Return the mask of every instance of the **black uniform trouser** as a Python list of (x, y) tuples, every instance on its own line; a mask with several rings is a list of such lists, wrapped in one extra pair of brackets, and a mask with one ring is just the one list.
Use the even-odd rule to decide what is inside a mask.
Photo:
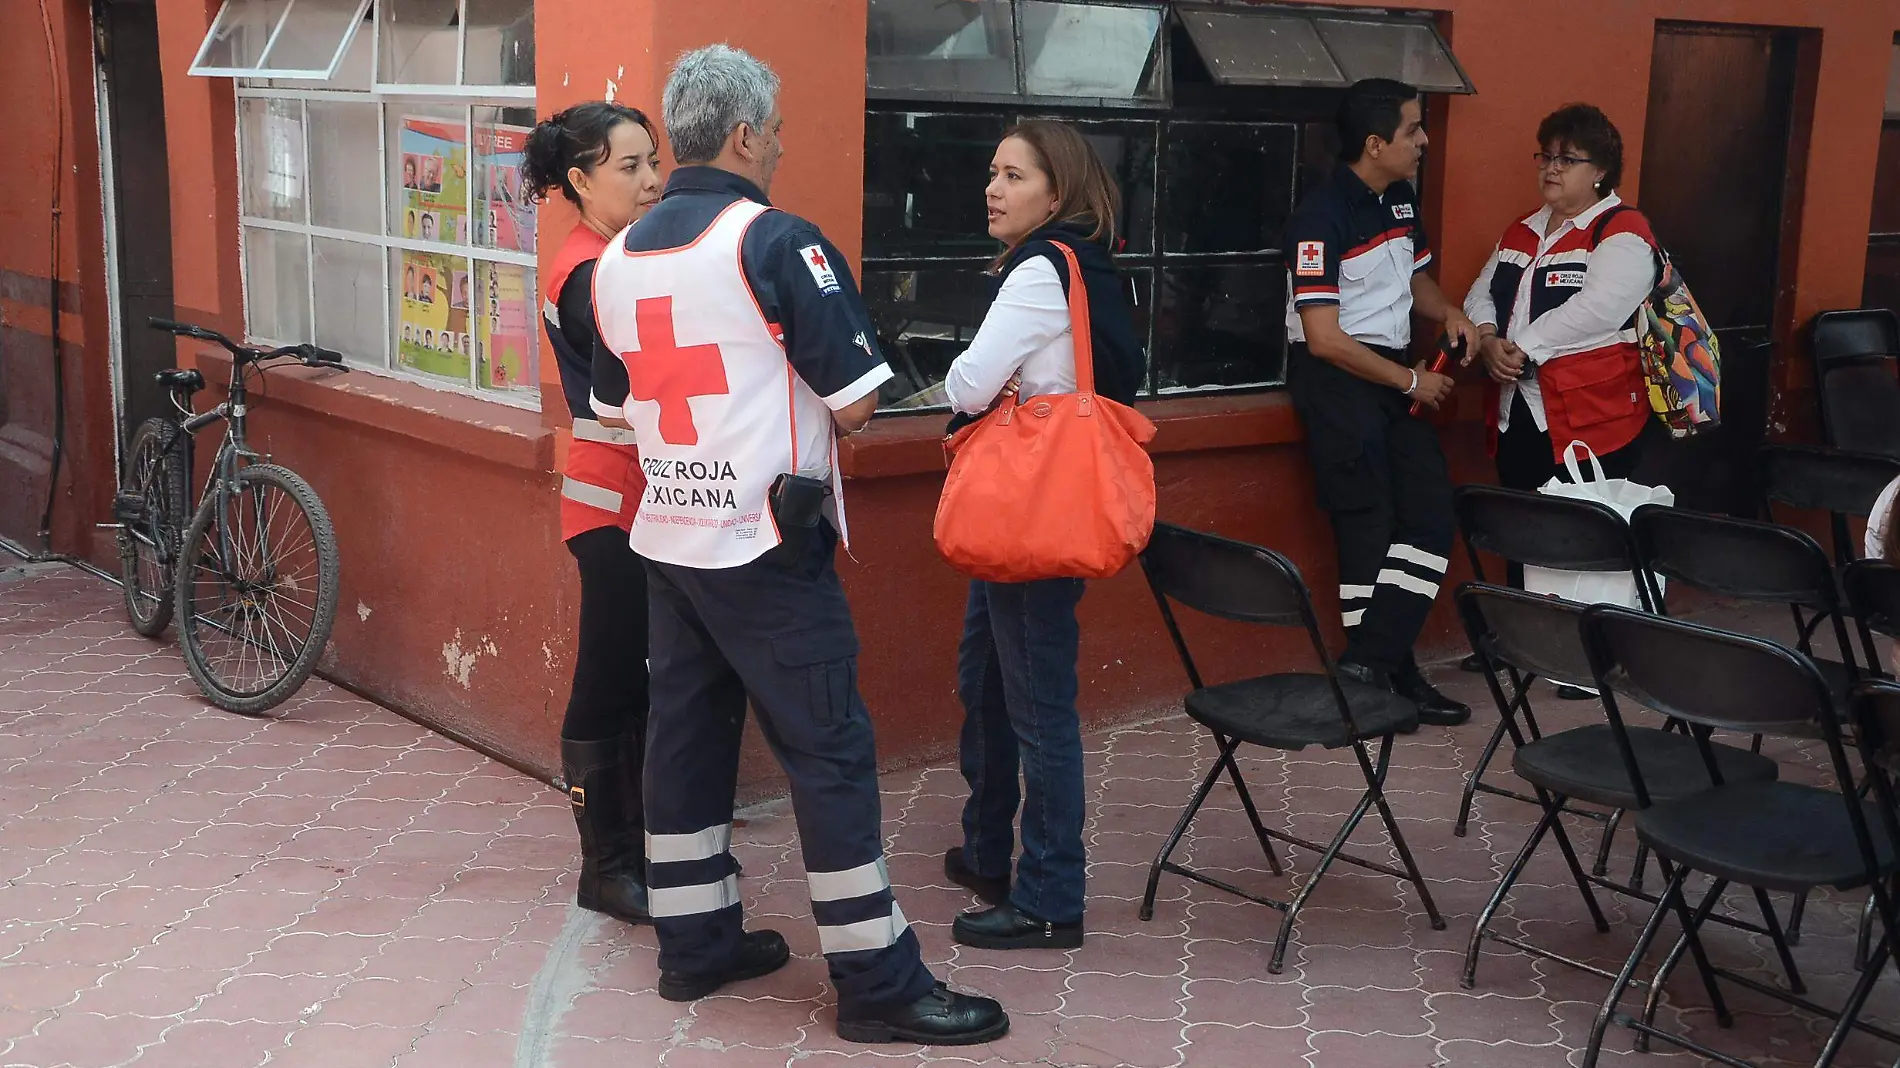
[(578, 564), (581, 591), (578, 640), (571, 692), (562, 727), (562, 738), (575, 741), (604, 741), (629, 732), (644, 737), (648, 710), (648, 674), (644, 654), (648, 641), (646, 572), (643, 559), (630, 548), (627, 532), (611, 525), (579, 533), (565, 543)]
[(645, 788), (650, 891), (662, 969), (704, 974), (726, 965), (738, 951), (744, 923), (729, 846), (743, 720), (749, 693), (762, 734), (788, 776), (820, 942), (843, 1010), (914, 1001), (929, 993), (935, 981), (921, 960), (918, 941), (894, 900), (882, 852), (879, 791), (872, 724), (857, 687), (858, 641), (842, 586), (833, 567), (836, 535), (827, 527), (792, 564), (759, 561), (714, 571), (649, 561), (651, 695)]
[[(1289, 356), (1289, 388), (1305, 427), (1319, 504), (1329, 513), (1337, 546), (1341, 609), (1349, 641), (1341, 659), (1392, 673), (1413, 664), (1413, 648), (1443, 581), (1455, 530), (1451, 482), (1435, 429), (1425, 420), (1408, 414), (1412, 400), (1396, 390), (1366, 382), (1316, 358), (1297, 342)], [(1399, 362), (1404, 354), (1375, 350)]]

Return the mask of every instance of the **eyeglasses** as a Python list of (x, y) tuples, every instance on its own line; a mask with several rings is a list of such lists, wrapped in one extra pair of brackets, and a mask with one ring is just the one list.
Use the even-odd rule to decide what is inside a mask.
[(1566, 171), (1576, 165), (1594, 163), (1593, 159), (1568, 155), (1552, 155), (1542, 152), (1537, 152), (1533, 157), (1539, 170), (1555, 165), (1558, 171)]

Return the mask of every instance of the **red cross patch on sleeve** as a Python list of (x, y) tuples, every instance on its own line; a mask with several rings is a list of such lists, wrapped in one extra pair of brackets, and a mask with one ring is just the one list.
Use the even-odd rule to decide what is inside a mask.
[(1300, 277), (1320, 277), (1324, 275), (1325, 245), (1320, 241), (1303, 241), (1298, 243), (1295, 274)]
[(799, 254), (821, 292), (827, 294), (838, 292), (840, 288), (835, 270), (821, 246), (811, 245), (800, 249)]

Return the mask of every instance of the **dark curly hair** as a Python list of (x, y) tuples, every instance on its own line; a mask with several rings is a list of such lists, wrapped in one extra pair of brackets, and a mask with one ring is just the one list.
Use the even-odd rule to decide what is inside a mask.
[(658, 143), (654, 125), (641, 110), (605, 100), (583, 103), (566, 109), (538, 123), (527, 137), (520, 172), (523, 186), (533, 202), (543, 201), (556, 188), (568, 200), (578, 206), (579, 197), (568, 177), (569, 169), (576, 167), (587, 173), (607, 159), (611, 131), (624, 122), (638, 123)]
[(1583, 103), (1573, 103), (1561, 107), (1544, 118), (1538, 126), (1537, 138), (1540, 148), (1547, 149), (1554, 145), (1560, 149), (1568, 147), (1586, 154), (1594, 164), (1604, 170), (1605, 175), (1600, 185), (1600, 192), (1606, 195), (1616, 190), (1621, 182), (1623, 170), (1623, 141), (1615, 124), (1597, 107)]

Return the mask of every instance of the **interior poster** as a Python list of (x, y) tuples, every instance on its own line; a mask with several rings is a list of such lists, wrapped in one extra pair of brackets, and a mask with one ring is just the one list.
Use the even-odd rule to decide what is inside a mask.
[(498, 389), (538, 388), (538, 377), (532, 271), (518, 265), (478, 262), (477, 267), (476, 293), (477, 305), (476, 324), (477, 340), (482, 358), (482, 387)]
[(524, 159), (525, 141), (531, 131), (529, 127), (482, 124), (475, 128), (476, 242), (488, 247), (530, 253), (535, 252), (535, 211), (521, 187), (519, 169)]
[[(400, 365), (425, 373), (469, 381), (471, 371), (472, 340), (469, 330), (472, 285), (466, 257), (403, 250), (400, 255), (401, 310), (398, 345)], [(466, 244), (469, 240), (467, 212), (467, 150), (462, 123), (417, 116), (403, 116), (400, 127), (402, 236), (416, 240)]]

